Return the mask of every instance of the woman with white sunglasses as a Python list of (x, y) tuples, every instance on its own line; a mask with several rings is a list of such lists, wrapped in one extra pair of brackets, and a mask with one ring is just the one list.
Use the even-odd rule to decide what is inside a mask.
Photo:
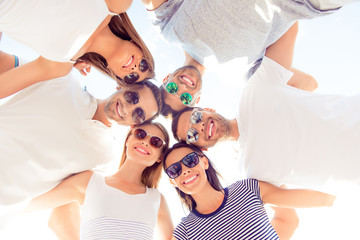
[(125, 143), (119, 170), (111, 176), (105, 177), (97, 173), (90, 171), (80, 173), (67, 178), (52, 190), (34, 199), (28, 207), (27, 211), (31, 211), (57, 207), (75, 201), (83, 205), (81, 218), (80, 239), (152, 239), (155, 225), (159, 228), (161, 239), (169, 239), (173, 230), (173, 226), (165, 199), (161, 193), (156, 189), (160, 180), (162, 156), (168, 148), (169, 136), (164, 127), (158, 123), (148, 123), (134, 128), (129, 131)]

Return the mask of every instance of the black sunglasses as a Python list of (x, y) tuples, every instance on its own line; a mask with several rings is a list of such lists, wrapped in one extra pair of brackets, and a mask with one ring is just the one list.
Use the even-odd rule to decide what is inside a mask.
[(159, 137), (148, 134), (146, 131), (140, 128), (137, 128), (134, 132), (134, 136), (138, 139), (145, 139), (148, 135), (151, 136), (150, 141), (150, 145), (151, 145), (155, 148), (161, 148), (164, 144), (165, 146), (165, 141)]
[[(132, 119), (136, 124), (140, 124), (144, 122), (145, 120), (145, 114), (144, 110), (140, 107), (137, 107), (132, 113)], [(123, 96), (125, 100), (126, 101), (130, 104), (134, 104), (134, 105), (138, 103), (140, 98), (139, 95), (139, 93), (134, 91), (125, 91)]]
[[(132, 84), (136, 82), (140, 77), (138, 73), (134, 72), (132, 72), (124, 77), (124, 79), (121, 78), (117, 76), (116, 77), (119, 81), (124, 82), (127, 84)], [(145, 72), (149, 69), (149, 65), (146, 59), (142, 59), (140, 62), (139, 67), (140, 72), (144, 73)]]
[(170, 177), (168, 178), (174, 179), (180, 176), (182, 172), (182, 170), (181, 163), (185, 165), (186, 167), (191, 168), (195, 167), (199, 162), (199, 156), (202, 157), (201, 155), (200, 155), (196, 152), (192, 152), (188, 154), (178, 162), (175, 163), (171, 165), (167, 168), (165, 169), (165, 173)]

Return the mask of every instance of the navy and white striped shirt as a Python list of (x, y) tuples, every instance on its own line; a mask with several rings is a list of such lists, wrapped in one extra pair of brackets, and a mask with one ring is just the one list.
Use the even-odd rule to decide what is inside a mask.
[(280, 239), (271, 224), (262, 203), (258, 181), (254, 179), (247, 179), (236, 182), (227, 188), (225, 188), (225, 196), (222, 204), (217, 210), (209, 214), (202, 214), (194, 210), (177, 226), (173, 234), (176, 239), (226, 239), (246, 239), (250, 240), (271, 239)]

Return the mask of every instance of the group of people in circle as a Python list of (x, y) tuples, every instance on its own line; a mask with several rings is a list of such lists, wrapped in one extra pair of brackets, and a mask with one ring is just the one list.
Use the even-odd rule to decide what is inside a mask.
[[(338, 11), (344, 5), (353, 2), (341, 0), (252, 1), (158, 0), (142, 0), (154, 25), (168, 41), (179, 44), (185, 52), (185, 64), (165, 77), (160, 87), (154, 84), (155, 64), (151, 53), (125, 13), (133, 1), (93, 0), (66, 0), (62, 1), (36, 0), (26, 1), (0, 0), (0, 32), (32, 48), (41, 56), (30, 62), (5, 52), (0, 52), (0, 98), (14, 95), (0, 106), (0, 183), (0, 223), (2, 227), (19, 213), (53, 208), (48, 225), (60, 239), (151, 239), (157, 224), (162, 239), (290, 239), (299, 223), (294, 208), (332, 206), (336, 196), (309, 189), (285, 189), (280, 184), (293, 184), (310, 188), (326, 183), (329, 178), (342, 181), (347, 180), (360, 185), (358, 169), (360, 113), (359, 104), (360, 96), (324, 95), (313, 93), (317, 86), (316, 79), (292, 67), (293, 50), (298, 29), (297, 20), (319, 17)], [(210, 109), (197, 107), (203, 83), (202, 79), (209, 56), (214, 56), (219, 63), (225, 63), (235, 58), (246, 57), (251, 66), (245, 75), (249, 78), (243, 91), (236, 119), (227, 119)], [(223, 187), (216, 170), (204, 149), (215, 146), (220, 141), (236, 141), (242, 149), (243, 166), (248, 178)], [(117, 81), (116, 91), (106, 99), (96, 99), (80, 86), (73, 67), (86, 77), (92, 66)], [(189, 214), (174, 228), (165, 198), (157, 189), (163, 170), (169, 178)], [(115, 143), (111, 127), (116, 124), (131, 126), (126, 136), (118, 171), (105, 177), (101, 173), (120, 151)], [(172, 132), (178, 143), (170, 147), (168, 133), (164, 126), (153, 120), (161, 114), (172, 121)], [(263, 204), (277, 205), (273, 218), (269, 219)], [(80, 218), (79, 204), (83, 205)]]

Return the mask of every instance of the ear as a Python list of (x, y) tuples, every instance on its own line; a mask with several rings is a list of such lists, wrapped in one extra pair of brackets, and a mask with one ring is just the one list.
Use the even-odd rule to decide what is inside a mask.
[(156, 162), (161, 163), (162, 161), (162, 159), (160, 157), (159, 160), (158, 158)]
[(200, 160), (201, 161), (203, 165), (205, 170), (207, 170), (209, 167), (209, 163), (207, 157), (203, 156)]
[(210, 112), (214, 112), (215, 113), (217, 111), (211, 108), (204, 108), (204, 110), (206, 110)]
[(116, 88), (117, 91), (121, 89), (121, 86), (117, 85)]
[(171, 75), (172, 74), (168, 74), (163, 80), (163, 83), (167, 82)]

